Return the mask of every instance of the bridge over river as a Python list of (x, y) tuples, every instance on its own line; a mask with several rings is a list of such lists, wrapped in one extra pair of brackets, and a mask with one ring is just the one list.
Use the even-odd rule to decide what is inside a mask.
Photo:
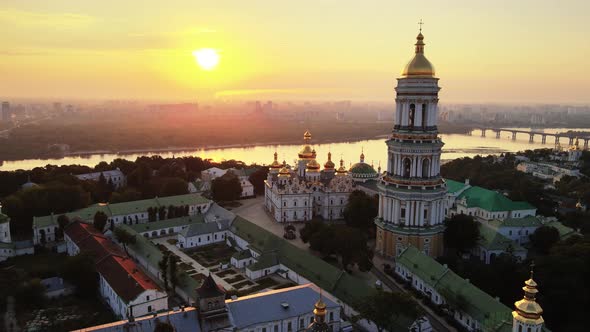
[(569, 145), (573, 145), (576, 139), (583, 140), (583, 149), (588, 150), (590, 138), (590, 134), (583, 136), (577, 135), (573, 133), (547, 133), (536, 131), (522, 129), (491, 128), (493, 127), (473, 127), (467, 134), (471, 136), (475, 132), (479, 131), (481, 133), (481, 137), (486, 137), (488, 132), (494, 133), (497, 139), (501, 138), (501, 133), (503, 132), (510, 133), (512, 140), (516, 140), (517, 134), (524, 134), (529, 136), (529, 142), (535, 142), (535, 136), (541, 137), (541, 144), (547, 144), (547, 137), (553, 137), (555, 147), (561, 144), (560, 139), (567, 139)]

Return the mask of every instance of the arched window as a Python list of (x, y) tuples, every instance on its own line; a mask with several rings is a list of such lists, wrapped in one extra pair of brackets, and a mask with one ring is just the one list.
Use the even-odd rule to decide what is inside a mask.
[(405, 158), (403, 162), (403, 177), (408, 178), (410, 177), (411, 168), (412, 164), (411, 160), (409, 158)]
[(422, 129), (425, 129), (427, 125), (427, 106), (426, 104), (422, 104), (422, 119), (421, 117), (422, 122), (421, 125)]
[(422, 162), (422, 177), (424, 177), (425, 178), (430, 176), (430, 163), (429, 159), (425, 158)]
[(411, 128), (415, 127), (414, 126), (415, 113), (416, 109), (415, 104), (410, 104), (410, 107), (408, 121), (408, 126)]

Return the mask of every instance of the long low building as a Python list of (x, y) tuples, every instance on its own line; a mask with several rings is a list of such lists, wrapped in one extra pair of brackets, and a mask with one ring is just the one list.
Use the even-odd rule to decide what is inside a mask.
[(527, 202), (517, 201), (513, 201), (502, 194), (498, 192), (477, 186), (471, 186), (468, 181), (462, 182), (446, 179), (448, 191), (447, 196), (447, 208), (446, 215), (450, 217), (456, 214), (463, 214), (473, 216), (478, 219), (487, 221), (495, 219), (522, 218), (529, 216), (535, 216), (536, 212), (536, 208)]
[(327, 331), (342, 331), (341, 307), (331, 299), (321, 295), (319, 288), (311, 284), (286, 288), (223, 301), (218, 300), (226, 298), (224, 291), (214, 284), (213, 279), (209, 277), (197, 292), (202, 295), (199, 306), (184, 308), (174, 311), (152, 316), (136, 319), (132, 321), (121, 321), (79, 330), (81, 332), (110, 332), (133, 331), (154, 332), (157, 325), (164, 325), (174, 331), (192, 332), (221, 331), (291, 332), (308, 330)]
[[(111, 204), (97, 204), (75, 211), (63, 214), (71, 219), (78, 218), (87, 222), (92, 222), (96, 213), (101, 212), (105, 213), (108, 217), (107, 228), (112, 222), (114, 225), (125, 224), (131, 225), (147, 223), (149, 220), (149, 210), (154, 209), (158, 210), (163, 209), (167, 211), (170, 207), (183, 207), (188, 210), (187, 213), (189, 216), (206, 213), (212, 202), (197, 194), (186, 194), (176, 196), (158, 197), (142, 200)], [(60, 214), (53, 214), (46, 216), (33, 218), (33, 240), (35, 245), (53, 242), (59, 240), (57, 237), (59, 226), (57, 221)]]
[(166, 310), (168, 309), (168, 298), (166, 293), (152, 280), (144, 273), (134, 261), (121, 250), (119, 246), (106, 237), (100, 232), (94, 229), (92, 225), (80, 222), (73, 222), (65, 228), (64, 235), (68, 255), (72, 256), (82, 253), (90, 255), (94, 260), (99, 279), (99, 288), (102, 299), (109, 305), (116, 317), (124, 319), (143, 316)]
[(512, 321), (511, 310), (503, 304), (453, 272), (446, 265), (442, 265), (432, 258), (426, 255), (414, 247), (409, 246), (396, 259), (395, 273), (409, 283), (412, 287), (426, 296), (436, 305), (446, 306), (453, 316), (455, 320), (469, 331), (498, 331), (504, 326)]

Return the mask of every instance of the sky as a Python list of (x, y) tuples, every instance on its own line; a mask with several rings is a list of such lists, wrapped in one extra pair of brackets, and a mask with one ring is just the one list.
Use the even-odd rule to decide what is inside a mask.
[[(257, 0), (169, 0), (165, 1), (103, 0), (1, 0), (0, 5), (0, 98), (56, 98), (197, 100), (212, 99), (333, 100), (393, 100), (396, 81), (405, 65), (413, 55), (419, 20), (424, 20), (425, 54), (434, 65), (442, 87), (441, 102), (487, 103), (590, 103), (590, 19), (590, 2), (583, 0), (552, 1), (546, 0), (493, 1), (473, 0), (370, 1), (330, 0), (267, 1)], [(219, 53), (221, 63), (213, 70), (204, 70), (198, 66), (192, 52), (202, 48), (213, 48)]]

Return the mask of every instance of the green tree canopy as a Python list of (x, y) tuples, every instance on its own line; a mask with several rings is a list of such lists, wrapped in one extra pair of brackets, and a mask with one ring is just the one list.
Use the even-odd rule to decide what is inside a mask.
[(403, 316), (409, 321), (413, 321), (420, 317), (422, 311), (416, 302), (406, 293), (378, 291), (371, 295), (367, 296), (357, 307), (359, 311), (360, 316), (374, 322), (377, 326), (377, 330), (381, 332), (382, 330), (393, 331), (402, 330), (403, 326), (398, 325), (399, 318)]
[(559, 241), (559, 231), (555, 227), (549, 226), (542, 226), (537, 228), (534, 233), (530, 235), (530, 239), (533, 246), (539, 253), (544, 254), (548, 254), (551, 247)]
[(446, 247), (452, 249), (457, 250), (459, 253), (468, 251), (476, 246), (476, 245), (480, 236), (479, 228), (480, 224), (475, 221), (473, 217), (463, 214), (458, 214), (444, 221), (446, 228), (444, 234), (444, 242)]
[(94, 216), (93, 220), (93, 224), (94, 228), (102, 232), (104, 229), (106, 225), (108, 220), (108, 216), (105, 213), (101, 211), (97, 211)]
[(217, 202), (226, 201), (231, 201), (239, 199), (242, 191), (241, 183), (238, 177), (229, 172), (224, 175), (213, 180), (211, 187), (212, 198)]

